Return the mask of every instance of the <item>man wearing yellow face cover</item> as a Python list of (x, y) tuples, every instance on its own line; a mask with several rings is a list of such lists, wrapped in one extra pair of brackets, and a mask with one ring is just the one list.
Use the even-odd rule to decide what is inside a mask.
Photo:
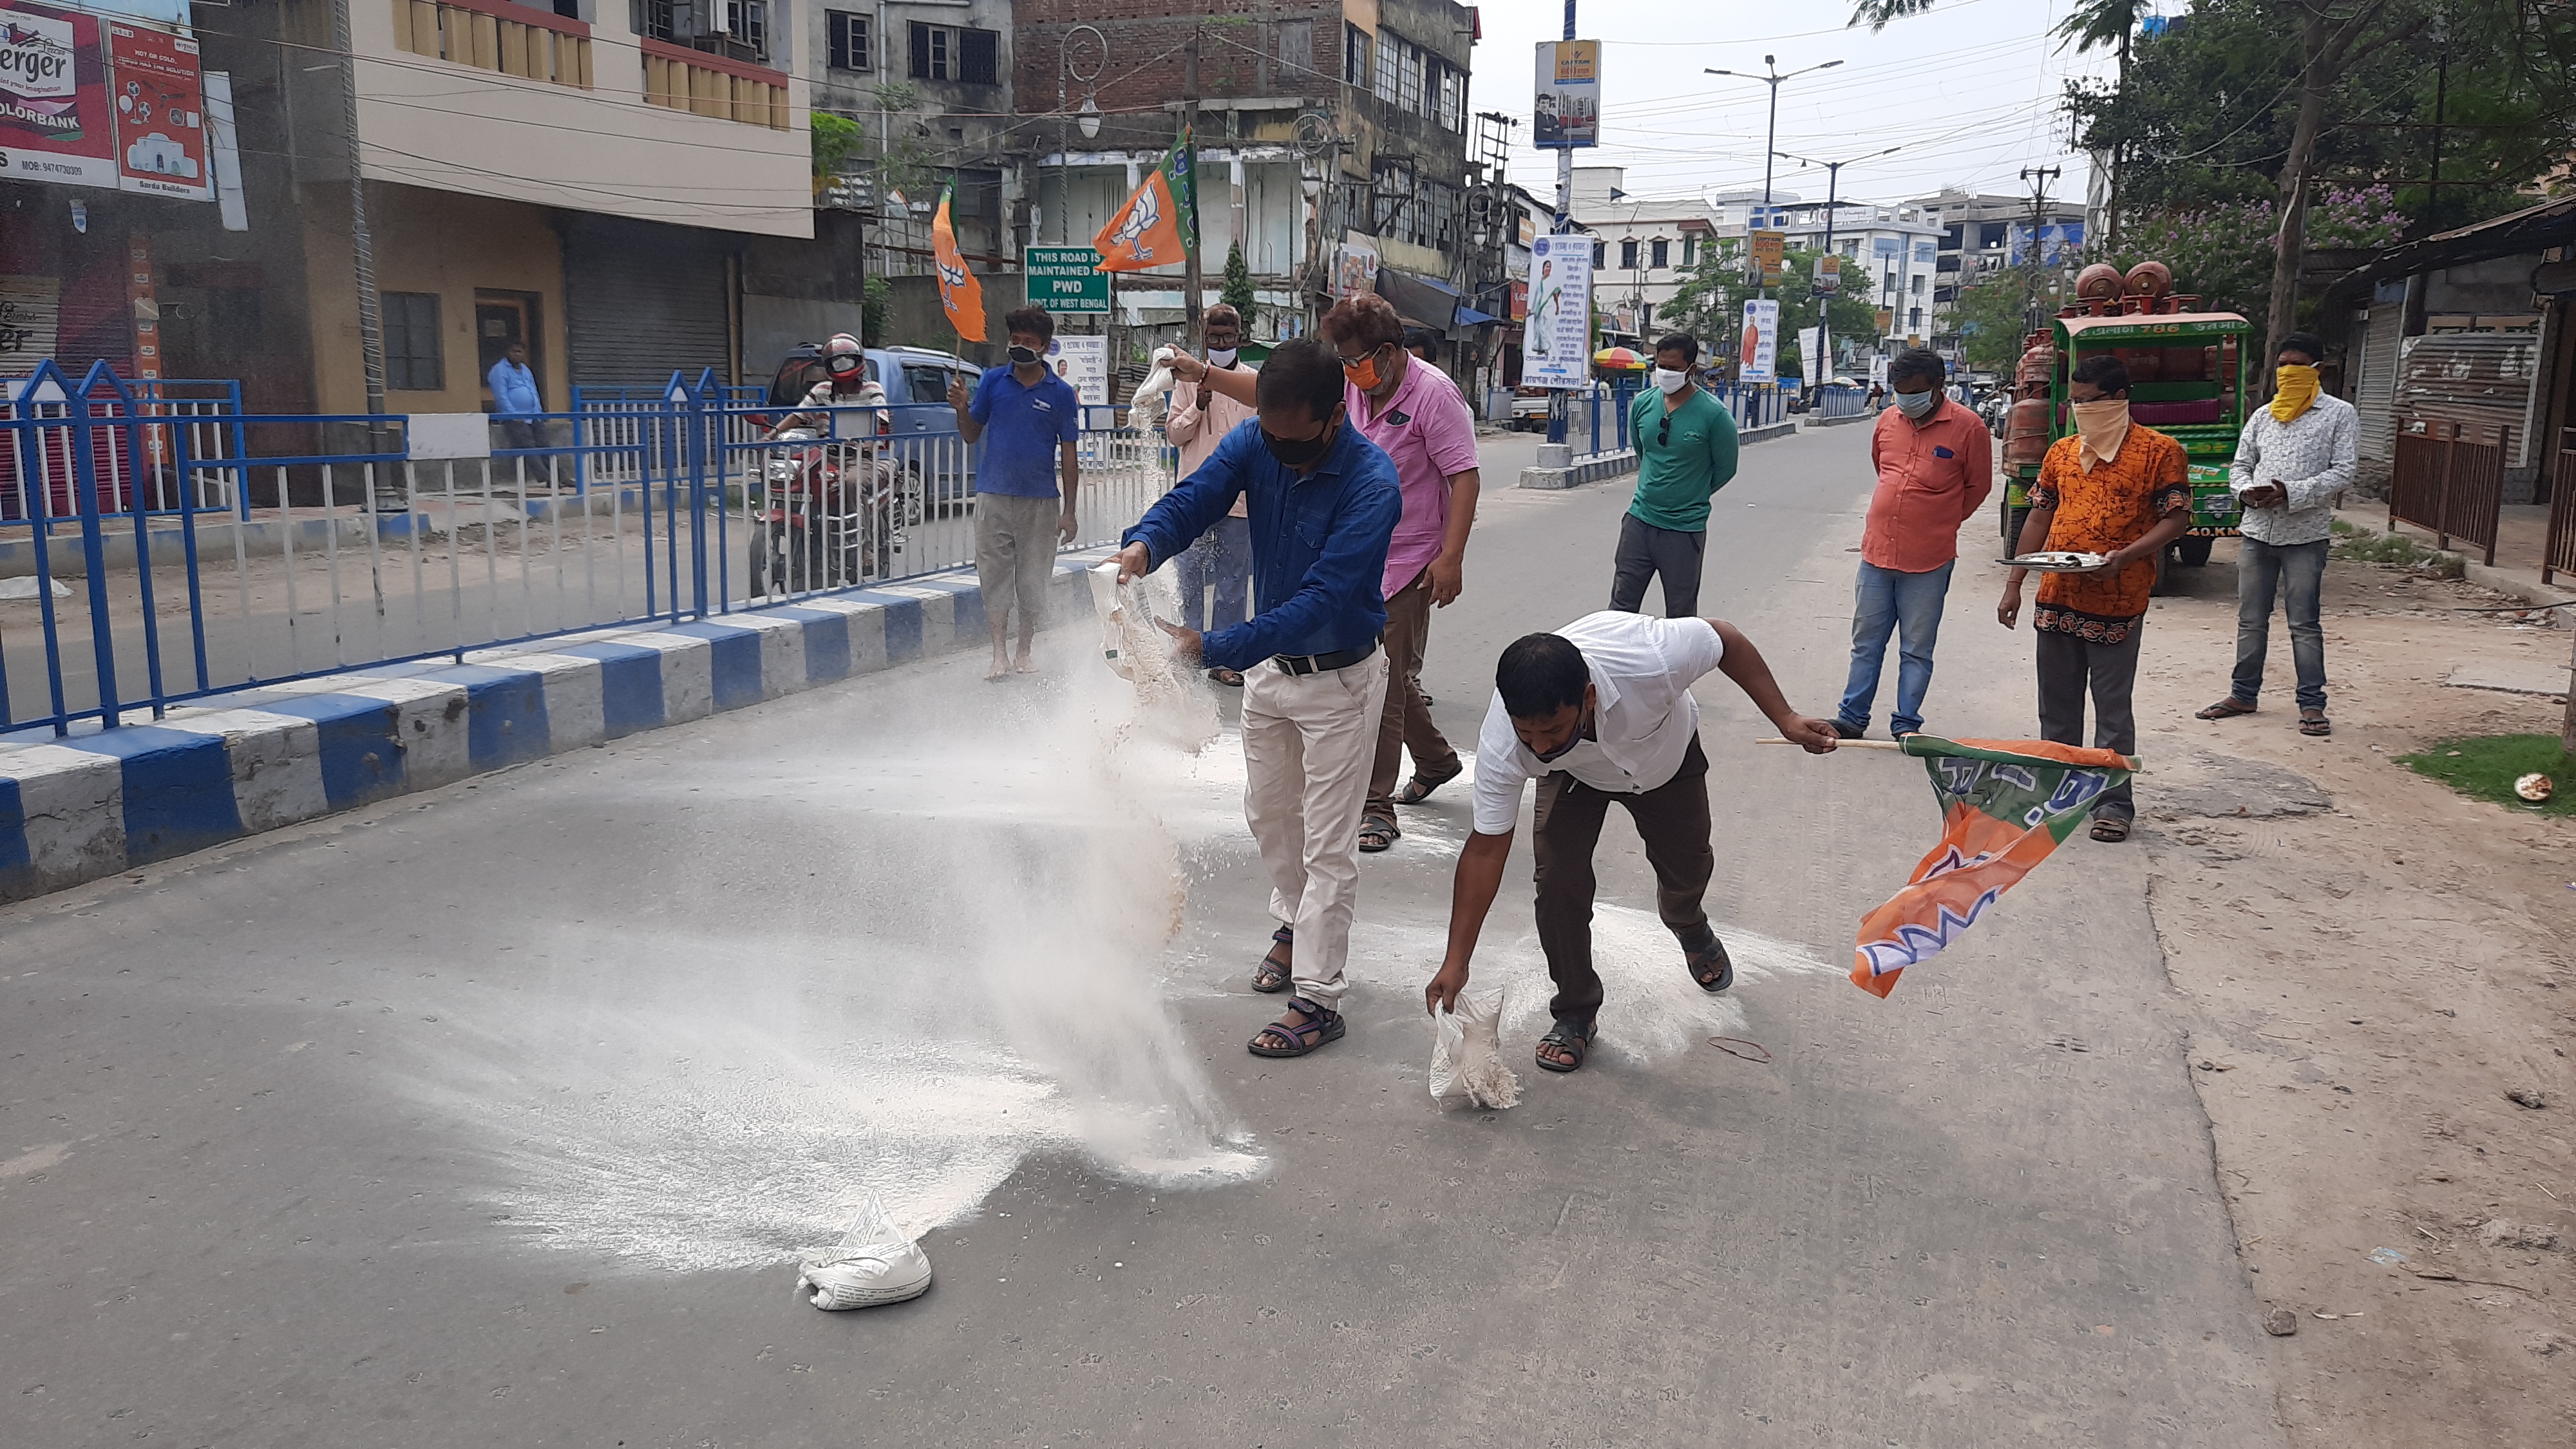
[(2231, 488), (2244, 505), (2238, 569), (2239, 623), (2236, 659), (2228, 697), (2197, 712), (2198, 719), (2214, 720), (2252, 713), (2260, 694), (2274, 597), (2281, 596), (2289, 620), (2300, 731), (2309, 736), (2328, 736), (2320, 598), (2334, 506), (2355, 477), (2358, 425), (2353, 405), (2322, 393), (2316, 368), (2324, 347), (2314, 334), (2291, 333), (2284, 338), (2276, 358), (2276, 397), (2248, 419), (2231, 470)]

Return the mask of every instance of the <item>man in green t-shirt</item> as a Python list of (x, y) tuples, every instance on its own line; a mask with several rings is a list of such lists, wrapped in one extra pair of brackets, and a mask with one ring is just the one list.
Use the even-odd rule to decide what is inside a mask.
[(1633, 501), (1621, 524), (1609, 609), (1639, 613), (1649, 578), (1661, 575), (1667, 618), (1695, 617), (1711, 496), (1735, 476), (1738, 448), (1737, 424), (1726, 406), (1694, 383), (1699, 345), (1689, 336), (1677, 333), (1661, 337), (1655, 348), (1654, 386), (1637, 397), (1628, 420), (1641, 465)]

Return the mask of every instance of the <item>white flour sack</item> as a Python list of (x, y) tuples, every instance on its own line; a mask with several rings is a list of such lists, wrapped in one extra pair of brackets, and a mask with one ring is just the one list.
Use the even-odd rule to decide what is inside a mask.
[(897, 1228), (872, 1194), (836, 1246), (809, 1250), (802, 1256), (796, 1292), (821, 1310), (845, 1310), (902, 1302), (923, 1294), (930, 1285), (932, 1270), (928, 1259), (910, 1237)]
[(1104, 660), (1115, 673), (1135, 684), (1139, 707), (1138, 720), (1157, 736), (1193, 752), (1217, 737), (1220, 727), (1214, 702), (1198, 669), (1175, 658), (1172, 639), (1154, 621), (1157, 607), (1176, 614), (1178, 599), (1168, 568), (1122, 585), (1118, 580), (1119, 564), (1113, 559), (1089, 570), (1090, 591), (1101, 626)]
[(1479, 996), (1461, 992), (1451, 1012), (1434, 1012), (1434, 1049), (1428, 1078), (1430, 1094), (1436, 1102), (1463, 1095), (1476, 1106), (1501, 1109), (1516, 1106), (1520, 1096), (1519, 1078), (1502, 1062), (1499, 1039), (1503, 992), (1497, 991)]

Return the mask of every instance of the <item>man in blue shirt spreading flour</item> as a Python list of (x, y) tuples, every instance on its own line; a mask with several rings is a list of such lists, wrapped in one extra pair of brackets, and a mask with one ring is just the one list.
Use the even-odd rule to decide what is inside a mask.
[(1387, 620), (1380, 590), (1391, 534), (1403, 509), (1394, 464), (1346, 418), (1341, 360), (1322, 339), (1302, 338), (1281, 345), (1257, 374), (1219, 375), (1193, 357), (1174, 361), (1174, 376), (1254, 404), (1256, 417), (1234, 428), (1211, 456), (1122, 536), (1121, 579), (1140, 577), (1173, 557), (1225, 517), (1239, 496), (1248, 502), (1255, 606), (1251, 620), (1203, 634), (1166, 623), (1182, 654), (1242, 673), (1247, 822), (1272, 881), (1273, 945), (1252, 978), (1256, 991), (1295, 989), (1286, 1014), (1249, 1041), (1250, 1052), (1264, 1057), (1302, 1057), (1346, 1033), (1340, 1001), (1357, 885), (1357, 826), (1367, 790), (1389, 672), (1378, 642)]
[[(984, 442), (976, 479), (976, 566), (994, 651), (986, 679), (997, 681), (1013, 670), (1033, 674), (1032, 641), (1043, 616), (1057, 542), (1070, 543), (1077, 535), (1079, 400), (1072, 386), (1045, 365), (1044, 356), (1055, 329), (1051, 316), (1039, 307), (1022, 307), (1005, 315), (1010, 363), (984, 371), (970, 397), (962, 381), (951, 385), (948, 397), (966, 443)], [(1016, 662), (1006, 659), (1007, 621), (1015, 602), (1021, 620)]]

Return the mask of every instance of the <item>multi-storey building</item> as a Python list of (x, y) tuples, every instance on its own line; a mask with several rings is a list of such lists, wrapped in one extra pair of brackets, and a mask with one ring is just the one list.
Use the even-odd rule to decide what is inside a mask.
[[(1475, 12), (1444, 0), (1268, 0), (1250, 8), (1217, 0), (1017, 0), (1016, 86), (1024, 111), (1027, 240), (1043, 244), (1087, 243), (1172, 141), (1193, 65), (1200, 95), (1197, 150), (1204, 303), (1214, 301), (1229, 249), (1239, 244), (1258, 293), (1257, 336), (1286, 336), (1301, 331), (1342, 279), (1376, 271), (1379, 289), (1415, 320), (1453, 334), (1470, 250), (1467, 86)], [(1184, 312), (1179, 266), (1120, 278), (1114, 316), (1131, 362), (1153, 341), (1175, 337)]]
[[(2031, 196), (1977, 194), (1951, 189), (1907, 203), (1941, 230), (1931, 318), (1934, 345), (1945, 352), (1955, 352), (1958, 338), (1953, 313), (1960, 288), (2019, 259), (2014, 237), (2018, 234), (2026, 245), (2034, 219), (2034, 205)], [(2039, 207), (2037, 220), (2044, 229), (2072, 228), (2071, 236), (2080, 247), (2087, 208), (2081, 200), (2049, 201)]]
[[(824, 58), (803, 27), (783, 24), (785, 0), (349, 0), (346, 63), (326, 0), (196, 9), (183, 0), (111, 0), (177, 12), (173, 24), (197, 44), (204, 71), (230, 77), (239, 179), (227, 206), (158, 207), (70, 186), (10, 186), (7, 199), (69, 276), (104, 255), (152, 295), (160, 374), (242, 379), (254, 407), (358, 413), (369, 405), (351, 169), (356, 168), (379, 305), (384, 404), (389, 411), (466, 411), (489, 405), (485, 372), (510, 342), (527, 344), (547, 407), (566, 408), (574, 384), (659, 386), (674, 370), (731, 380), (764, 376), (786, 346), (858, 322), (856, 218), (816, 212), (807, 119), (811, 76)], [(86, 344), (93, 355), (119, 360), (111, 329)]]

